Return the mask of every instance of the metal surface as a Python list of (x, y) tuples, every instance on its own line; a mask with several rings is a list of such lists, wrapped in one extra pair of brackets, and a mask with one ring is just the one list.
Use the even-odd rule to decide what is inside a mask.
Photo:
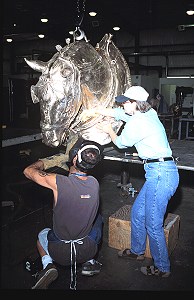
[(2, 147), (14, 146), (15, 145), (31, 142), (39, 140), (43, 139), (42, 138), (42, 134), (41, 136), (40, 130), (25, 129), (21, 129), (17, 128), (19, 129), (3, 129), (2, 132), (3, 139), (2, 142)]
[(189, 122), (193, 122), (194, 124), (194, 118), (186, 118), (180, 117), (179, 119), (178, 134), (178, 139), (181, 140), (182, 128), (182, 122), (186, 122), (186, 137), (184, 138), (194, 140), (194, 137), (193, 136), (189, 136)]
[[(177, 165), (178, 169), (180, 169), (194, 171), (194, 144), (192, 141), (178, 140), (169, 140), (170, 144), (173, 154), (173, 156), (178, 158)], [(131, 155), (126, 155), (126, 153), (122, 150), (118, 150), (112, 147), (108, 147), (110, 148), (105, 148), (104, 153), (104, 159), (108, 160), (126, 162), (138, 164), (143, 164), (142, 160), (139, 157)]]
[(12, 138), (5, 140), (2, 141), (2, 147), (6, 147), (20, 144), (25, 143), (31, 142), (34, 141), (41, 140), (42, 137), (40, 133), (39, 134), (35, 134), (23, 136), (18, 137), (14, 138)]

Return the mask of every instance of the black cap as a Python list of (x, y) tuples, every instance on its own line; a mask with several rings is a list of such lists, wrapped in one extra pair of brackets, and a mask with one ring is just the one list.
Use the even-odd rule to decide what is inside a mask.
[[(103, 157), (103, 153), (104, 147), (98, 143), (94, 141), (88, 140), (84, 140), (83, 138), (79, 138), (69, 152), (69, 161), (72, 162), (73, 158), (77, 155), (78, 155), (78, 159), (77, 160), (76, 165), (80, 170), (85, 171), (89, 169), (94, 168), (97, 164)], [(86, 161), (83, 154), (84, 154), (84, 151), (88, 149), (92, 149), (97, 152), (97, 155), (95, 160), (93, 161), (95, 162), (86, 162)]]

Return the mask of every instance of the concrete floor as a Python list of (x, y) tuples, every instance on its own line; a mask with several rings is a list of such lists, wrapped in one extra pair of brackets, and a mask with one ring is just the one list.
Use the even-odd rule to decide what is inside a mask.
[[(104, 160), (95, 171), (94, 175), (99, 179), (101, 191), (101, 212), (104, 218), (103, 239), (98, 255), (98, 261), (102, 263), (102, 269), (99, 275), (91, 277), (86, 277), (81, 275), (81, 267), (77, 265), (77, 293), (80, 295), (85, 292), (90, 292), (94, 291), (97, 296), (99, 291), (108, 292), (152, 292), (189, 292), (193, 293), (194, 287), (194, 179), (194, 175), (192, 171), (186, 171), (180, 170), (180, 185), (169, 204), (168, 211), (172, 213), (180, 216), (180, 228), (178, 241), (176, 246), (170, 257), (172, 274), (169, 278), (165, 279), (144, 276), (140, 271), (140, 266), (149, 262), (148, 258), (143, 262), (129, 261), (118, 258), (117, 254), (118, 250), (110, 247), (108, 242), (109, 224), (109, 217), (124, 205), (133, 203), (134, 199), (131, 195), (127, 198), (123, 198), (120, 194), (120, 189), (117, 185), (121, 182), (121, 173), (124, 167), (126, 168), (126, 163), (117, 162)], [(14, 208), (7, 206), (2, 207), (2, 233), (1, 238), (2, 242), (1, 261), (1, 289), (12, 292), (16, 290), (30, 290), (34, 282), (34, 276), (24, 268), (24, 263), (28, 257), (36, 255), (36, 241), (38, 232), (43, 228), (51, 225), (52, 219), (52, 195), (51, 191), (26, 180), (22, 173), (24, 167), (42, 155), (42, 146), (39, 142), (35, 142), (36, 144), (35, 150), (36, 154), (30, 158), (27, 156), (12, 157), (9, 153), (19, 153), (18, 148), (12, 149), (4, 151), (3, 162), (3, 172), (2, 201), (14, 201)], [(69, 290), (70, 278), (70, 268), (57, 265), (59, 276), (57, 280), (50, 285), (49, 290), (65, 291), (64, 295), (74, 292)], [(144, 181), (144, 173), (142, 165), (132, 165), (128, 165), (130, 173), (130, 181), (136, 190), (140, 189)]]

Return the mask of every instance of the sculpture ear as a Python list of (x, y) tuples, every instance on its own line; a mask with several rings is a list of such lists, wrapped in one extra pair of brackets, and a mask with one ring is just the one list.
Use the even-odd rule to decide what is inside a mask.
[(30, 61), (25, 58), (24, 57), (25, 62), (34, 70), (39, 72), (43, 72), (47, 66), (47, 62), (45, 62), (38, 60), (34, 60)]

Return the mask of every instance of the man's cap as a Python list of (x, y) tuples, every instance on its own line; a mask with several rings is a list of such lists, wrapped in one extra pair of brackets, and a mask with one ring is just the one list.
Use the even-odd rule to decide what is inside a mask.
[(143, 87), (139, 86), (133, 86), (131, 87), (125, 91), (126, 92), (122, 95), (115, 97), (115, 101), (119, 103), (123, 103), (129, 100), (143, 101), (147, 101), (149, 94)]
[(71, 162), (75, 156), (76, 156), (78, 151), (82, 145), (82, 144), (84, 141), (84, 139), (82, 138), (78, 138), (78, 139), (74, 145), (72, 147), (69, 152), (69, 162)]
[[(88, 140), (84, 140), (83, 138), (79, 138), (77, 142), (74, 145), (69, 152), (69, 161), (71, 162), (76, 155), (78, 156), (77, 162), (76, 164), (79, 169), (85, 170), (93, 168), (102, 158), (103, 157), (103, 153), (104, 147), (98, 143), (94, 141)], [(88, 149), (94, 149), (98, 154), (94, 163), (90, 163), (86, 162), (82, 156), (82, 153)]]

